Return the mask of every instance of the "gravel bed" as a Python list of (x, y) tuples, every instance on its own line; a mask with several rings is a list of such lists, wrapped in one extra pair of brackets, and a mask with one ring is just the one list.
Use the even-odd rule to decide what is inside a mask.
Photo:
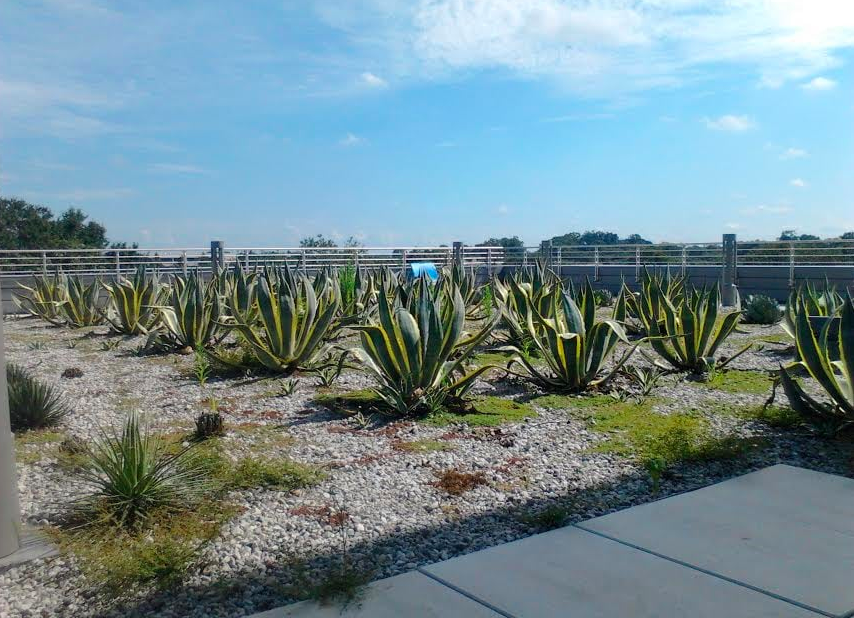
[[(207, 546), (180, 588), (118, 602), (102, 596), (84, 580), (73, 557), (62, 555), (0, 572), (0, 616), (240, 616), (287, 603), (295, 597), (287, 590), (299, 581), (316, 579), (339, 563), (344, 550), (353, 562), (381, 578), (538, 532), (529, 516), (551, 505), (566, 509), (569, 524), (782, 462), (850, 476), (850, 445), (797, 430), (775, 430), (762, 423), (728, 415), (705, 413), (715, 431), (722, 434), (766, 438), (762, 447), (738, 459), (677, 466), (655, 494), (647, 474), (631, 459), (594, 450), (605, 438), (563, 410), (538, 409), (538, 417), (497, 428), (437, 427), (412, 421), (362, 427), (314, 403), (316, 378), (303, 375), (291, 397), (272, 396), (277, 380), (260, 378), (213, 379), (203, 390), (190, 375), (192, 356), (171, 355), (138, 357), (133, 352), (143, 339), (113, 337), (103, 327), (78, 331), (45, 326), (33, 320), (10, 319), (5, 322), (7, 359), (30, 368), (39, 378), (60, 385), (74, 409), (61, 431), (87, 441), (103, 429), (119, 427), (129, 410), (139, 410), (163, 432), (190, 427), (210, 396), (217, 398), (229, 424), (270, 425), (293, 439), (281, 449), (294, 460), (325, 467), (329, 476), (318, 485), (290, 493), (265, 490), (238, 491), (230, 498), (244, 510), (224, 527), (219, 537)], [(22, 511), (28, 524), (39, 526), (56, 523), (63, 509), (78, 493), (75, 484), (49, 454), (37, 461), (18, 464)], [(766, 396), (713, 391), (669, 375), (653, 395), (661, 399), (660, 411), (709, 410), (762, 403)], [(478, 382), (474, 392), (528, 400), (533, 388), (494, 371)], [(459, 496), (450, 496), (435, 487), (436, 473), (450, 469), (483, 474), (485, 483)], [(784, 346), (767, 344), (764, 349), (749, 351), (734, 362), (734, 368), (772, 371), (787, 357), (775, 352)], [(778, 327), (743, 326), (721, 352), (731, 354), (751, 340), (783, 333)], [(411, 453), (397, 448), (401, 441), (428, 440), (446, 441), (450, 450)], [(371, 387), (371, 379), (360, 371), (346, 371), (335, 385), (339, 391)], [(265, 437), (254, 431), (232, 431), (227, 438), (230, 449), (248, 448)], [(310, 514), (326, 509), (347, 511), (347, 520), (338, 527)], [(59, 376), (66, 367), (82, 368), (82, 378), (63, 378)]]

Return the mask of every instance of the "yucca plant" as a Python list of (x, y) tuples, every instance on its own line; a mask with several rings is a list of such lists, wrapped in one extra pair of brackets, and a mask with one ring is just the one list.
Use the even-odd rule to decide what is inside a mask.
[(577, 296), (581, 299), (580, 307), (568, 291), (556, 288), (544, 298), (548, 309), (545, 316), (539, 308), (529, 305), (525, 327), (536, 352), (545, 363), (545, 369), (533, 363), (523, 350), (512, 346), (506, 348), (517, 353), (512, 363), (521, 363), (526, 371), (525, 375), (545, 389), (572, 392), (600, 387), (613, 377), (635, 350), (636, 344), (628, 349), (610, 371), (604, 372), (604, 365), (613, 354), (619, 342), (629, 344), (622, 323), (625, 317), (625, 304), (621, 303), (615, 306), (611, 319), (598, 320), (595, 315), (596, 306), (594, 293), (588, 281), (583, 292)]
[(472, 353), (475, 347), (486, 338), (494, 326), (495, 320), (489, 322), (469, 338), (464, 334), (465, 306), (458, 289), (448, 294), (434, 294), (427, 288), (429, 284), (422, 278), (416, 285), (419, 289), (409, 307), (402, 305), (392, 306), (384, 294), (379, 295), (377, 318), (370, 324), (353, 327), (360, 333), (361, 349), (355, 350), (356, 355), (375, 376), (379, 383), (378, 394), (388, 406), (398, 414), (405, 415), (439, 409), (449, 398), (461, 399), (472, 386), (476, 378), (492, 366), (488, 365), (468, 374), (464, 374), (463, 363)]
[(707, 289), (687, 289), (672, 300), (662, 288), (660, 282), (653, 280), (640, 296), (639, 303), (642, 319), (652, 347), (673, 369), (704, 373), (723, 368), (750, 348), (749, 344), (723, 362), (715, 357), (717, 350), (738, 325), (741, 311), (732, 311), (721, 317), (718, 286)]
[(46, 428), (56, 426), (70, 413), (70, 409), (64, 400), (61, 393), (58, 389), (39, 380), (22, 367), (9, 362), (6, 366), (6, 373), (11, 431), (16, 432)]
[(136, 414), (130, 414), (121, 431), (114, 434), (104, 433), (84, 450), (85, 464), (75, 473), (92, 492), (76, 504), (80, 513), (93, 523), (109, 522), (128, 527), (140, 526), (155, 511), (184, 508), (191, 506), (211, 488), (207, 465), (195, 456), (193, 441), (176, 448), (144, 426)]
[[(781, 369), (780, 380), (792, 408), (808, 419), (837, 431), (854, 423), (854, 304), (849, 296), (842, 304), (839, 327), (833, 338), (830, 333), (831, 322), (827, 322), (819, 330), (809, 318), (808, 309), (801, 300), (795, 314), (795, 338), (800, 360)], [(822, 402), (809, 395), (795, 379), (797, 374), (805, 370), (823, 389), (830, 399), (830, 402)]]
[(127, 335), (147, 334), (158, 324), (159, 316), (157, 309), (164, 295), (164, 289), (161, 285), (157, 276), (147, 274), (145, 267), (139, 266), (131, 279), (119, 275), (114, 283), (103, 284), (109, 295), (110, 302), (106, 310), (102, 314), (114, 331)]
[(13, 301), (19, 309), (32, 316), (37, 317), (55, 325), (62, 325), (63, 321), (59, 307), (66, 298), (67, 278), (59, 270), (50, 275), (34, 275), (34, 283), (32, 287), (18, 283), (19, 287), (26, 291), (26, 295), (13, 294)]
[(166, 329), (170, 340), (181, 347), (189, 347), (195, 349), (217, 343), (225, 336), (219, 321), (222, 315), (222, 306), (215, 280), (207, 284), (199, 273), (195, 272), (186, 277), (176, 276), (168, 298), (168, 305), (158, 306), (161, 322)]
[(78, 275), (66, 277), (66, 291), (65, 296), (58, 306), (59, 313), (64, 321), (73, 328), (80, 328), (103, 324), (104, 318), (98, 307), (98, 301), (101, 284), (98, 279), (93, 280), (89, 285), (84, 284)]
[(325, 279), (318, 295), (313, 284), (303, 275), (292, 276), (284, 269), (266, 269), (258, 280), (256, 293), (259, 318), (258, 324), (247, 322), (245, 314), (231, 316), (223, 325), (237, 333), (248, 345), (259, 361), (266, 367), (277, 372), (290, 373), (309, 364), (321, 350), (324, 341), (331, 336), (334, 319), (340, 307), (338, 297), (329, 278)]

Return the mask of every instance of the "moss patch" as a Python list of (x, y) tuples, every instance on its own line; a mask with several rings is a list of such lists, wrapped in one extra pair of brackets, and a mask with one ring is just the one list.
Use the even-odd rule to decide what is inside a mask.
[(26, 464), (33, 464), (48, 456), (52, 456), (56, 454), (58, 445), (64, 438), (64, 434), (55, 431), (43, 430), (34, 430), (21, 433), (15, 435), (15, 457), (17, 463)]
[(15, 435), (15, 442), (17, 446), (59, 443), (66, 437), (62, 432), (51, 431), (35, 430), (21, 433)]
[(314, 398), (314, 402), (323, 406), (332, 411), (347, 414), (352, 414), (372, 411), (383, 405), (383, 401), (376, 392), (370, 389), (362, 389), (343, 393), (326, 393), (320, 394)]
[(530, 405), (501, 397), (489, 396), (473, 400), (468, 408), (459, 412), (447, 411), (428, 416), (422, 421), (432, 425), (443, 426), (458, 423), (465, 423), (471, 426), (495, 426), (505, 423), (518, 422), (538, 415)]
[(618, 402), (608, 395), (580, 396), (550, 394), (535, 398), (530, 402), (534, 405), (548, 409), (583, 409), (599, 407), (605, 405), (611, 405)]
[(709, 382), (695, 382), (702, 387), (729, 393), (770, 394), (773, 378), (766, 372), (743, 370), (729, 370), (716, 373)]
[(287, 491), (309, 486), (317, 483), (325, 478), (325, 473), (316, 467), (296, 462), (286, 458), (276, 458), (270, 457), (264, 458), (244, 457), (235, 464), (227, 478), (227, 483), (230, 488), (250, 488), (259, 487)]
[(425, 440), (407, 441), (399, 441), (394, 444), (394, 448), (398, 450), (410, 452), (421, 453), (453, 450), (454, 446), (446, 442), (435, 440), (423, 439)]
[(790, 407), (774, 406), (769, 406), (758, 405), (754, 406), (722, 406), (715, 408), (714, 412), (724, 415), (743, 419), (763, 422), (772, 427), (780, 429), (790, 429), (802, 425), (804, 421), (803, 417)]
[(475, 354), (469, 359), (471, 365), (475, 368), (479, 368), (488, 365), (496, 365), (501, 368), (505, 367), (512, 357), (513, 355), (509, 353), (493, 352), (483, 352), (485, 353)]

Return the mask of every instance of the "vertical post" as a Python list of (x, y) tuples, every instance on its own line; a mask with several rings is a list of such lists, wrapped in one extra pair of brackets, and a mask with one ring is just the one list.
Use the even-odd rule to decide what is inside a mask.
[(19, 503), (15, 459), (14, 437), (11, 430), (7, 391), (7, 386), (5, 366), (5, 344), (3, 334), (2, 304), (0, 304), (0, 370), (0, 418), (0, 557), (5, 557), (15, 552), (20, 548), (21, 516)]
[(599, 248), (597, 245), (594, 249), (594, 281), (600, 281), (600, 257)]
[(181, 260), (181, 264), (183, 276), (186, 277), (188, 273), (188, 268), (187, 255), (185, 249), (183, 252), (182, 250)]
[(249, 249), (245, 249), (244, 252), (244, 269), (248, 270), (249, 268), (249, 259), (250, 253)]
[(641, 255), (640, 246), (635, 246), (635, 281), (636, 283), (640, 282), (641, 278)]
[(212, 276), (215, 277), (219, 275), (223, 267), (224, 253), (224, 241), (211, 241), (211, 247), (210, 251), (211, 259), (211, 266)]
[(118, 279), (121, 273), (120, 250), (117, 249), (115, 255), (114, 263), (115, 271), (116, 278)]
[(360, 251), (357, 247), (353, 249), (354, 254), (353, 261), (355, 270), (358, 271), (359, 269), (359, 261)]
[(301, 264), (302, 272), (304, 276), (307, 276), (307, 253), (306, 249), (301, 249), (301, 256), (300, 260)]
[(491, 247), (487, 247), (487, 277), (491, 277), (492, 273), (492, 251)]
[(45, 276), (47, 273), (47, 259), (46, 252), (42, 250), (41, 254), (42, 268), (42, 272)]
[(407, 264), (407, 253), (406, 249), (401, 249), (401, 272), (403, 276), (406, 276)]
[(789, 279), (788, 284), (790, 288), (794, 287), (795, 283), (795, 246), (794, 242), (789, 242)]
[(687, 245), (683, 244), (681, 248), (681, 274), (683, 278), (686, 276), (687, 270)]
[(548, 268), (551, 266), (552, 242), (551, 240), (541, 241), (541, 253), (546, 267)]
[(463, 243), (459, 241), (453, 241), (453, 262), (455, 266), (459, 267), (463, 267)]
[(721, 278), (721, 301), (724, 306), (732, 306), (736, 304), (738, 295), (736, 286), (737, 266), (737, 243), (735, 234), (724, 234), (722, 241), (723, 262)]

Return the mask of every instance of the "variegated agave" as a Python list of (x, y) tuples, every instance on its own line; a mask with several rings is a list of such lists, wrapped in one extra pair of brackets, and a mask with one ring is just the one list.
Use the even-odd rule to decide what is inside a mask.
[[(809, 318), (809, 310), (802, 299), (795, 313), (795, 338), (800, 360), (782, 369), (780, 373), (780, 380), (793, 409), (822, 426), (838, 431), (854, 422), (854, 304), (849, 296), (840, 309), (838, 328), (834, 338), (830, 336), (832, 320), (826, 321), (820, 331)], [(830, 402), (822, 402), (808, 394), (795, 379), (797, 373), (805, 371), (816, 380), (830, 398)]]
[[(324, 343), (332, 334), (334, 319), (339, 307), (338, 297), (329, 278), (314, 284), (303, 275), (294, 275), (283, 269), (267, 268), (259, 278), (256, 285), (256, 302), (259, 314), (257, 323), (249, 322), (245, 313), (231, 316), (222, 324), (237, 333), (249, 346), (253, 353), (264, 366), (277, 372), (290, 373), (311, 363), (321, 350)], [(315, 286), (319, 286), (319, 292), (315, 292)]]
[(159, 313), (156, 307), (160, 304), (168, 290), (162, 286), (157, 276), (148, 274), (144, 266), (139, 266), (131, 279), (121, 276), (117, 277), (116, 282), (103, 284), (110, 297), (107, 309), (102, 315), (116, 332), (128, 335), (147, 334), (156, 327), (159, 321)]
[(403, 415), (438, 409), (449, 398), (461, 398), (472, 386), (476, 378), (491, 367), (486, 365), (466, 375), (463, 370), (463, 364), (477, 345), (485, 339), (495, 325), (494, 319), (468, 338), (464, 332), (465, 320), (465, 306), (458, 289), (446, 294), (437, 294), (431, 291), (426, 280), (421, 279), (416, 285), (419, 289), (408, 306), (391, 304), (384, 294), (379, 294), (377, 315), (372, 324), (353, 327), (360, 332), (362, 348), (355, 351), (356, 355), (375, 376), (379, 383), (378, 394), (392, 410)]
[(524, 299), (528, 306), (524, 326), (535, 351), (545, 364), (545, 368), (533, 362), (527, 354), (517, 347), (505, 348), (517, 353), (512, 362), (522, 364), (526, 372), (525, 377), (529, 377), (545, 389), (573, 392), (599, 387), (611, 379), (633, 353), (636, 345), (629, 348), (608, 372), (603, 373), (603, 367), (614, 352), (618, 342), (629, 343), (622, 324), (625, 318), (625, 303), (621, 302), (616, 303), (610, 319), (598, 320), (595, 315), (596, 307), (594, 292), (588, 281), (576, 296), (578, 304), (569, 292), (556, 287), (540, 302), (547, 310), (533, 306), (531, 298)]
[(821, 291), (809, 282), (790, 292), (784, 312), (782, 326), (786, 333), (795, 340), (799, 310), (805, 311), (807, 316), (826, 318), (838, 316), (845, 302), (841, 294), (827, 282)]
[(28, 314), (42, 319), (54, 325), (62, 325), (62, 318), (59, 308), (61, 304), (66, 298), (67, 278), (58, 271), (50, 275), (34, 275), (34, 283), (32, 287), (18, 283), (19, 287), (26, 291), (26, 295), (14, 294), (12, 298), (17, 307)]
[(168, 304), (158, 307), (162, 324), (167, 330), (169, 339), (178, 345), (195, 349), (207, 346), (220, 340), (224, 331), (219, 323), (222, 313), (222, 305), (218, 293), (216, 280), (207, 283), (197, 271), (186, 277), (176, 276), (168, 298)]
[(223, 297), (229, 315), (235, 318), (240, 317), (240, 321), (248, 323), (256, 323), (259, 314), (256, 297), (257, 272), (246, 273), (236, 260), (231, 271), (225, 271), (220, 277), (219, 290)]
[(82, 282), (78, 275), (67, 277), (66, 284), (65, 298), (59, 305), (59, 313), (67, 324), (74, 328), (81, 328), (101, 324), (104, 320), (103, 316), (98, 307), (98, 300), (101, 286), (100, 281), (96, 279), (87, 285)]

